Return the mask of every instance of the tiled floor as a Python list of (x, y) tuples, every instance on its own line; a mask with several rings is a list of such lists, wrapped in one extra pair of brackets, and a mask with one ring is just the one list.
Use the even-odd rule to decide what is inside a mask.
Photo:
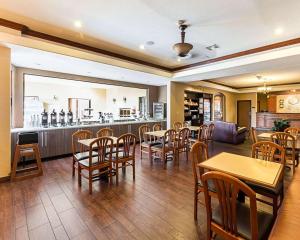
[[(36, 240), (57, 239), (169, 239), (205, 239), (206, 220), (204, 208), (199, 204), (197, 224), (193, 219), (193, 180), (190, 162), (181, 159), (179, 167), (173, 165), (173, 161), (168, 163), (167, 170), (163, 170), (161, 162), (155, 161), (152, 167), (146, 157), (141, 161), (138, 154), (136, 166), (136, 181), (132, 180), (131, 169), (127, 168), (126, 176), (121, 178), (118, 186), (104, 182), (93, 182), (93, 195), (88, 195), (87, 183), (84, 179), (81, 190), (77, 185), (77, 177), (71, 178), (71, 158), (64, 158), (43, 163), (44, 175), (40, 177), (16, 183), (6, 183), (0, 184), (0, 239), (6, 240), (13, 239), (32, 239)], [(224, 144), (216, 143), (210, 150), (211, 155), (224, 151), (250, 156), (250, 145), (246, 143), (242, 145), (235, 146)]]

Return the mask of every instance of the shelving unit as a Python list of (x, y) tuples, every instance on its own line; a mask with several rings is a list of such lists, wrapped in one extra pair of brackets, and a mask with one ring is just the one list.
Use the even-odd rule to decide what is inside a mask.
[(202, 125), (205, 121), (211, 121), (211, 108), (212, 94), (208, 94), (204, 93), (189, 91), (185, 91), (184, 94), (184, 121), (190, 122), (192, 126), (198, 126)]

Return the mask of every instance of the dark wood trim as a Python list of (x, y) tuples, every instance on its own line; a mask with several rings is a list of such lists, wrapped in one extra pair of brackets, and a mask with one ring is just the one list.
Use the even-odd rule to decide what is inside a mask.
[(177, 71), (185, 70), (189, 68), (201, 66), (208, 64), (231, 59), (253, 54), (270, 50), (288, 46), (298, 44), (300, 43), (300, 38), (296, 38), (292, 39), (263, 46), (243, 51), (223, 56), (211, 59), (209, 59), (204, 61), (191, 64), (171, 69), (176, 72)]
[(0, 179), (0, 183), (2, 183), (10, 181), (10, 176), (4, 176), (6, 177), (1, 177)]
[(266, 51), (274, 49), (288, 46), (298, 44), (300, 43), (300, 38), (296, 38), (263, 46), (239, 52), (207, 60), (195, 63), (173, 68), (164, 66), (124, 55), (102, 49), (70, 40), (41, 32), (30, 29), (28, 26), (18, 23), (1, 18), (0, 19), (0, 26), (10, 28), (16, 30), (21, 31), (22, 35), (27, 36), (33, 37), (57, 43), (81, 49), (105, 55), (111, 57), (126, 61), (151, 67), (155, 68), (172, 73), (179, 71), (185, 70), (191, 68), (201, 66), (208, 64), (231, 59), (244, 56)]
[(218, 85), (226, 87), (237, 90), (238, 88), (233, 87), (222, 83), (215, 82), (212, 80), (201, 80), (201, 81), (209, 83)]
[(239, 111), (238, 113), (239, 109), (238, 106), (239, 102), (249, 102), (250, 104), (250, 109), (249, 122), (250, 126), (249, 127), (253, 126), (252, 125), (252, 118), (251, 120), (252, 116), (252, 112), (251, 108), (252, 110), (252, 105), (251, 100), (237, 100), (237, 106), (236, 104), (237, 113), (236, 111), (237, 115), (237, 125), (239, 122)]

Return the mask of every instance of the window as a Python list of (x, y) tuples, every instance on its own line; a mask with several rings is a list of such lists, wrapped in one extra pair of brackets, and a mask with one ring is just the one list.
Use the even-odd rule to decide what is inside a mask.
[(218, 93), (214, 95), (214, 120), (220, 121), (224, 121), (225, 119), (225, 98), (224, 94), (220, 93)]

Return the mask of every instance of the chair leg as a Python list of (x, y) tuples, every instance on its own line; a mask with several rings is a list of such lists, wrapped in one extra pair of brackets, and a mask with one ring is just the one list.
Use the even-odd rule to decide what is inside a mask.
[(133, 173), (133, 180), (135, 180), (135, 160), (132, 161)]
[(11, 177), (11, 181), (14, 181), (16, 177), (17, 165), (18, 161), (20, 157), (20, 149), (17, 145), (16, 147), (14, 157), (12, 166)]
[(115, 166), (116, 170), (116, 185), (118, 185), (118, 177), (119, 173), (118, 169), (118, 165), (116, 162)]
[(142, 146), (140, 144), (140, 156), (141, 162), (143, 157), (142, 155), (143, 151), (142, 150)]
[(89, 194), (92, 194), (92, 172), (93, 171), (89, 170)]
[(152, 166), (153, 163), (152, 154), (151, 147), (152, 146), (149, 146), (148, 151), (148, 157)]
[(78, 165), (78, 169), (77, 167), (78, 175), (78, 184), (80, 188), (82, 184), (82, 182), (81, 178), (82, 180), (81, 172), (81, 167), (79, 163)]
[(73, 162), (72, 167), (72, 175), (74, 178), (75, 174), (75, 163), (74, 156), (72, 162)]
[(197, 188), (195, 185), (194, 196), (194, 220), (197, 221), (197, 215), (198, 201), (198, 197)]
[(109, 179), (111, 185), (113, 180), (112, 171), (112, 163), (110, 163), (109, 168)]
[(187, 163), (189, 159), (189, 149), (190, 148), (186, 147), (186, 159)]

